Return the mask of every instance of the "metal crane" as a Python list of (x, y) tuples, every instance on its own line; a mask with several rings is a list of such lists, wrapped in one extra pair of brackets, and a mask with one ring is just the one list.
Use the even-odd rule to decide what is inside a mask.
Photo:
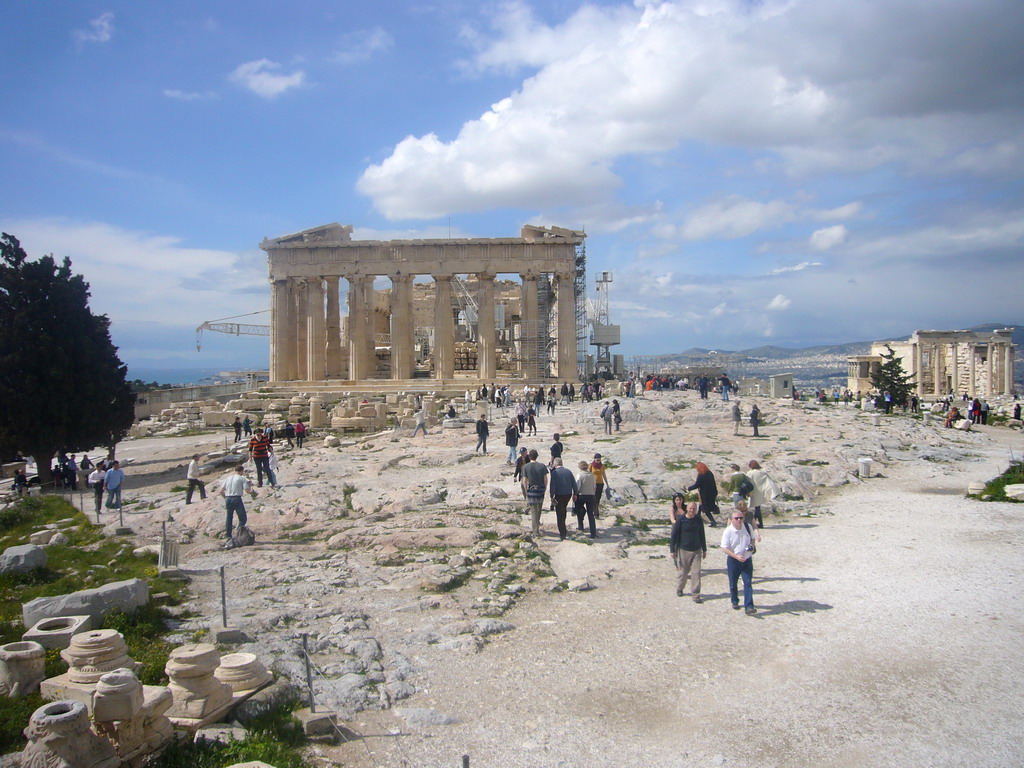
[(267, 313), (271, 310), (261, 310), (261, 311), (223, 318), (215, 320), (205, 321), (196, 328), (196, 345), (197, 351), (201, 351), (202, 334), (203, 330), (233, 335), (270, 336), (270, 326), (266, 325), (226, 322), (234, 319)]

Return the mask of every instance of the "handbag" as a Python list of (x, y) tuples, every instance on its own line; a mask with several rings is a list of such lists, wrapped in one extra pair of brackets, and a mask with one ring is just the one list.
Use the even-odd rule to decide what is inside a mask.
[(610, 486), (606, 486), (604, 490), (606, 499), (610, 500), (612, 496), (612, 490)]

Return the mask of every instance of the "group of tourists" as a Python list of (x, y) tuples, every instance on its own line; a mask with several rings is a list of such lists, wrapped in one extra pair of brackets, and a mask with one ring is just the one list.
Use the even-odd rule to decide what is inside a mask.
[[(740, 607), (738, 588), (739, 580), (743, 581), (743, 606), (747, 615), (756, 613), (752, 592), (753, 562), (752, 557), (761, 538), (760, 531), (763, 527), (762, 506), (778, 494), (778, 487), (756, 460), (751, 460), (745, 472), (736, 464), (732, 464), (727, 486), (733, 505), (719, 546), (727, 558), (727, 571), (731, 603), (734, 610)], [(707, 516), (713, 528), (718, 525), (714, 515), (720, 511), (717, 503), (718, 487), (714, 474), (704, 462), (697, 462), (697, 480), (686, 490), (698, 492), (699, 502), (686, 503), (682, 492), (674, 493), (669, 517), (672, 527), (669, 549), (676, 572), (676, 594), (681, 597), (685, 595), (686, 582), (690, 580), (692, 600), (701, 604), (701, 565), (707, 554), (706, 534), (701, 512)]]

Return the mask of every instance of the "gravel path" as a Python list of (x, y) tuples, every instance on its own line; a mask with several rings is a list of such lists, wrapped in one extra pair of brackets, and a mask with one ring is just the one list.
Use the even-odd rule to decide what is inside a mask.
[[(818, 501), (829, 513), (770, 526), (755, 558), (755, 617), (729, 609), (723, 554), (713, 548), (705, 562), (704, 605), (675, 597), (672, 568), (662, 547), (632, 547), (594, 591), (537, 594), (505, 616), (518, 628), (496, 638), (480, 653), (459, 654), (427, 646), (416, 656), (430, 671), (430, 688), (412, 703), (456, 719), (452, 725), (429, 725), (400, 738), (375, 738), (325, 751), (348, 766), (456, 766), (465, 752), (475, 766), (862, 766), (1007, 766), (1024, 764), (1024, 729), (1016, 697), (1024, 676), (1020, 505), (971, 503), (962, 496), (969, 480), (997, 474), (1005, 464), (1005, 450), (993, 447), (970, 463), (901, 462), (881, 477), (837, 491)], [(391, 712), (362, 712), (352, 727), (365, 735), (411, 729)], [(558, 544), (552, 560), (579, 563), (591, 550), (586, 543)]]

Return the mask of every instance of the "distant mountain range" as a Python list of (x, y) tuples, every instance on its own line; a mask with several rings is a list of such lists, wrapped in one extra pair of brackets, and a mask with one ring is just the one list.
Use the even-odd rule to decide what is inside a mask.
[[(769, 345), (739, 350), (710, 349), (693, 347), (681, 352), (656, 356), (660, 358), (704, 358), (713, 354), (773, 360), (779, 360), (796, 357), (837, 355), (845, 357), (854, 355), (867, 354), (873, 341), (859, 341), (842, 344), (814, 346), (799, 348), (787, 348)], [(990, 323), (966, 329), (976, 332), (986, 332), (1006, 328), (1013, 328), (1013, 341), (1019, 350), (1024, 350), (1024, 325)], [(896, 339), (910, 338), (911, 332), (901, 335), (892, 337)], [(1020, 351), (1018, 355), (1024, 355), (1024, 351)]]

